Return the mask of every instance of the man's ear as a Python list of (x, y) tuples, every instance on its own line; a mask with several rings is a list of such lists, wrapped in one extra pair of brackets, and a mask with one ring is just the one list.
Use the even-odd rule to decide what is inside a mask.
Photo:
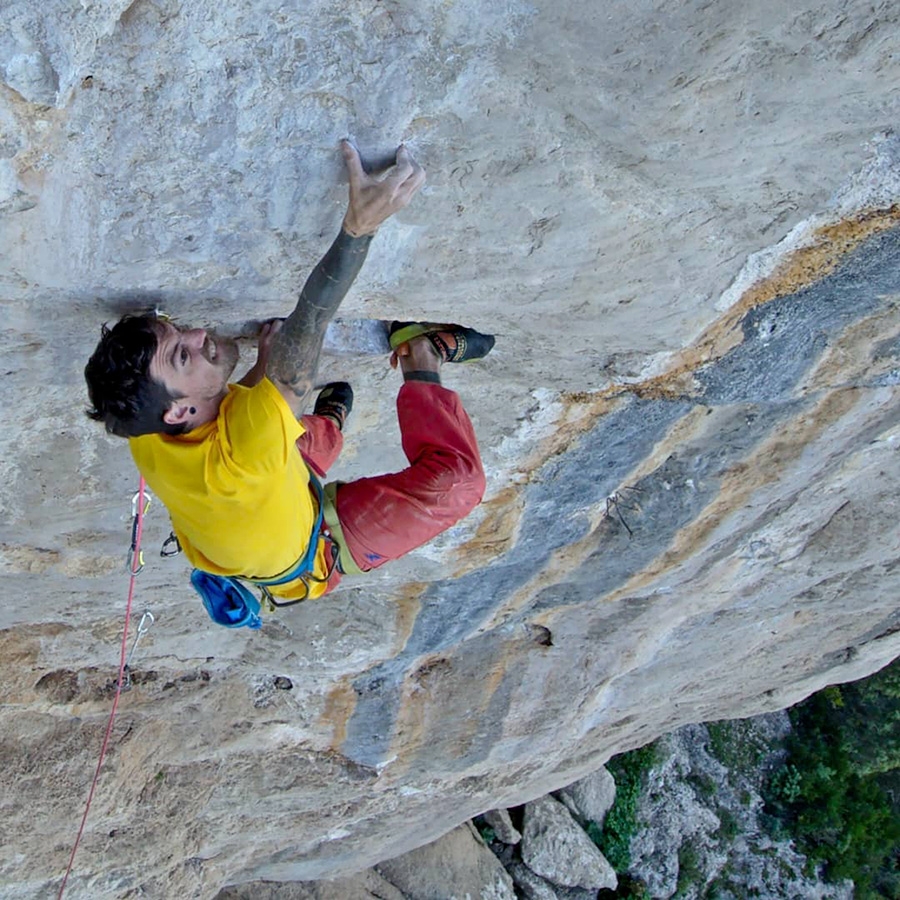
[(192, 414), (190, 405), (186, 402), (185, 397), (177, 400), (173, 400), (169, 408), (163, 413), (163, 421), (169, 425), (178, 425), (186, 423), (190, 420)]

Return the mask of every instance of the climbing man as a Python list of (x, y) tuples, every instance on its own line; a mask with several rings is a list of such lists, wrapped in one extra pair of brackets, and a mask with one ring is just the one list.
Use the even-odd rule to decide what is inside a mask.
[(192, 579), (213, 618), (225, 625), (258, 624), (245, 618), (238, 595), (247, 597), (246, 581), (261, 587), (275, 605), (319, 596), (336, 585), (342, 573), (360, 574), (406, 554), (456, 523), (479, 503), (486, 485), (473, 428), (457, 394), (441, 385), (441, 365), (485, 357), (495, 339), (461, 326), (424, 323), (394, 323), (390, 328), (391, 362), (404, 376), (397, 400), (402, 445), (410, 465), (401, 472), (319, 487), (319, 480), (338, 456), (353, 396), (349, 383), (330, 383), (319, 393), (312, 416), (303, 414), (312, 392), (326, 328), (362, 266), (375, 232), (386, 219), (408, 204), (425, 180), (425, 173), (403, 145), (397, 151), (395, 165), (381, 181), (366, 172), (355, 146), (344, 140), (342, 150), (349, 177), (349, 204), (338, 236), (305, 283), (296, 306), (286, 320), (268, 323), (260, 332), (258, 361), (239, 383), (228, 383), (239, 357), (235, 342), (202, 329), (183, 329), (159, 314), (124, 316), (111, 330), (103, 325), (100, 341), (85, 370), (93, 419), (104, 423), (108, 432), (128, 438), (136, 465), (171, 515), (175, 535), (195, 570)]

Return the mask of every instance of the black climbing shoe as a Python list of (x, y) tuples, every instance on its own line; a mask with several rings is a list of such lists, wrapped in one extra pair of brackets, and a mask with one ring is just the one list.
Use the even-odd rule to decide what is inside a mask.
[(342, 431), (347, 418), (352, 410), (353, 400), (353, 390), (348, 382), (334, 382), (326, 385), (319, 393), (314, 406), (314, 414), (328, 416), (334, 419)]
[(398, 347), (416, 337), (426, 336), (445, 363), (461, 363), (483, 358), (491, 351), (495, 342), (495, 336), (478, 332), (473, 329), (450, 324), (394, 322), (390, 325), (389, 340), (391, 348), (396, 351)]

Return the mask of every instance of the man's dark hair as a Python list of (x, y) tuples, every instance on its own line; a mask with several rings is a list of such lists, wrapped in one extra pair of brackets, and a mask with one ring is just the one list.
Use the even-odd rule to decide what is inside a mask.
[(126, 315), (111, 329), (104, 325), (97, 348), (84, 369), (91, 407), (86, 413), (90, 418), (104, 423), (108, 433), (129, 438), (152, 433), (181, 434), (187, 429), (184, 423), (171, 425), (164, 422), (163, 415), (177, 397), (169, 392), (165, 385), (150, 376), (149, 367), (158, 346), (157, 316), (152, 314)]

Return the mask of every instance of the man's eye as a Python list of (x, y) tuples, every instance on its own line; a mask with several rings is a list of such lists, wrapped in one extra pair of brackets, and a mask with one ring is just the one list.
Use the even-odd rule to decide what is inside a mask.
[(180, 351), (180, 360), (182, 365), (186, 363), (188, 355), (186, 348), (182, 347)]

